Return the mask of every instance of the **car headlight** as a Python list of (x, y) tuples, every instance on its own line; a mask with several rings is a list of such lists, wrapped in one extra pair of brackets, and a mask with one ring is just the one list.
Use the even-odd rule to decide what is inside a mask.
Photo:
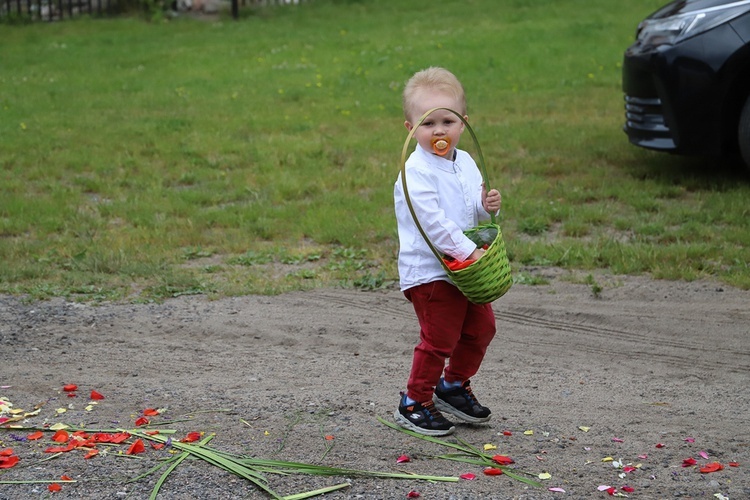
[(750, 0), (744, 0), (719, 6), (672, 15), (669, 12), (674, 9), (673, 3), (668, 5), (653, 14), (639, 24), (636, 38), (642, 45), (656, 46), (668, 44), (672, 45), (711, 29), (745, 13), (750, 9)]

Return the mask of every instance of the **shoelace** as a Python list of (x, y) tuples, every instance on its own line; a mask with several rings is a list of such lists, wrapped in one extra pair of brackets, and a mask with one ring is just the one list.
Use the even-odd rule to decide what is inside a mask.
[(423, 408), (426, 412), (427, 416), (430, 420), (438, 420), (442, 415), (437, 409), (432, 402), (428, 402), (423, 404)]
[(473, 394), (473, 392), (470, 386), (465, 386), (467, 387), (464, 387), (465, 392), (465, 396), (471, 406), (481, 406), (478, 401), (476, 397)]

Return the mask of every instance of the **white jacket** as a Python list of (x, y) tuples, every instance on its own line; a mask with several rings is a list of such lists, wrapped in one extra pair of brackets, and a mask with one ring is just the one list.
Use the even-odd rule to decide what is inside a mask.
[[(418, 145), (406, 162), (407, 187), (413, 208), (421, 226), (438, 252), (451, 256), (459, 261), (466, 260), (477, 246), (463, 234), (464, 230), (477, 226), (480, 220), (488, 220), (490, 216), (482, 207), (482, 176), (475, 162), (467, 152), (457, 149), (455, 162), (427, 152)], [(421, 235), (406, 202), (400, 173), (394, 187), (394, 198), (400, 245), (398, 263), (401, 290), (438, 280), (450, 281), (444, 269)]]

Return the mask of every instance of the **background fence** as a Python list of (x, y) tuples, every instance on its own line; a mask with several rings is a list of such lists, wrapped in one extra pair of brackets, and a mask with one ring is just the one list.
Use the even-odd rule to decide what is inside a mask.
[[(124, 5), (132, 8), (135, 2), (118, 0), (0, 0), (0, 20), (7, 19), (54, 21), (83, 15), (96, 16), (113, 16), (124, 11)], [(215, 13), (217, 4), (223, 4), (231, 9), (232, 16), (238, 19), (240, 8), (244, 6), (257, 7), (280, 5), (297, 5), (311, 0), (216, 0), (211, 2), (212, 8), (211, 13)], [(199, 11), (207, 6), (210, 2), (187, 0), (166, 0), (166, 10), (189, 11)]]
[(0, 17), (50, 21), (79, 16), (83, 14), (95, 16), (113, 15), (117, 13), (117, 0), (107, 0), (0, 0)]

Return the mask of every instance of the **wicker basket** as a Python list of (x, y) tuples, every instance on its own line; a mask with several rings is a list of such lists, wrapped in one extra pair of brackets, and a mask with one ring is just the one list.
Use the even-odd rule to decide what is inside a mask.
[(439, 109), (444, 109), (453, 113), (464, 123), (472, 138), (477, 151), (477, 159), (486, 189), (490, 190), (484, 159), (476, 135), (466, 120), (457, 112), (448, 108), (433, 108), (425, 113), (411, 130), (404, 143), (401, 158), (401, 180), (407, 205), (420, 233), (453, 282), (472, 303), (481, 304), (489, 303), (503, 296), (510, 288), (513, 282), (508, 258), (500, 227), (495, 220), (495, 215), (491, 213), (491, 222), (483, 224), (463, 232), (480, 247), (486, 244), (488, 248), (482, 257), (467, 267), (459, 270), (453, 270), (449, 268), (438, 251), (426, 235), (417, 218), (410, 199), (406, 181), (406, 158), (410, 142), (416, 130), (431, 113)]

